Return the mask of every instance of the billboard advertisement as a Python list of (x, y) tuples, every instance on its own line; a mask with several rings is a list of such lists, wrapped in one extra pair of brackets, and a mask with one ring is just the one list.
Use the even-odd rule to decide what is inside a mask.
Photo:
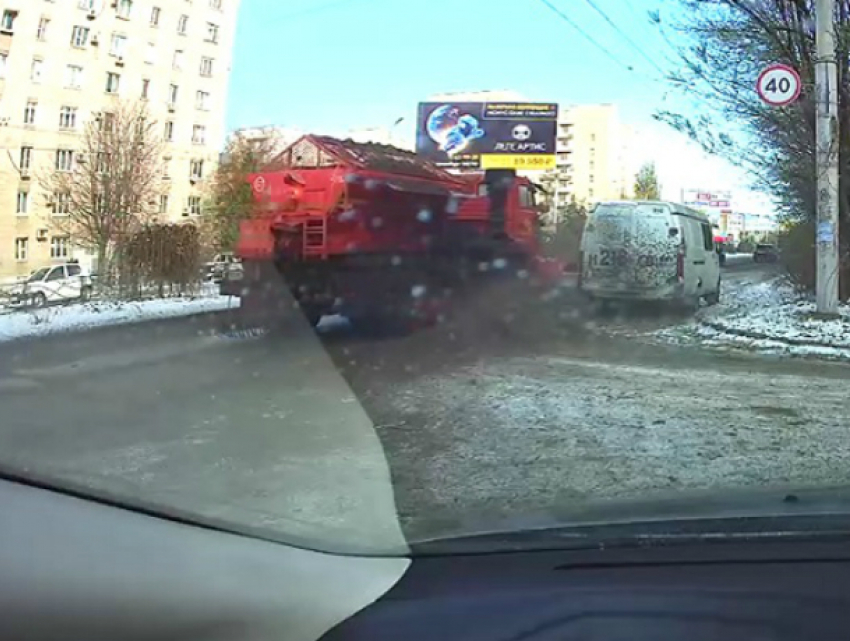
[(486, 102), (431, 102), (419, 104), (416, 152), (441, 167), (459, 169), (508, 169), (544, 170), (555, 168), (558, 105), (550, 103)]
[(693, 189), (687, 188), (682, 190), (682, 204), (705, 213), (713, 223), (719, 227), (722, 232), (726, 233), (728, 229), (728, 219), (733, 213), (733, 196), (730, 190), (721, 190)]

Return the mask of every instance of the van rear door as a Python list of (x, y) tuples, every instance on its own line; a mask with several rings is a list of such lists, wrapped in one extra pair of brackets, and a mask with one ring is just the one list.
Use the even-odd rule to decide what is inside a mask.
[(588, 289), (638, 293), (663, 288), (675, 284), (677, 277), (677, 255), (679, 240), (679, 232), (670, 232), (676, 225), (668, 207), (662, 204), (614, 203), (604, 203), (597, 207), (588, 222), (584, 245), (584, 283)]

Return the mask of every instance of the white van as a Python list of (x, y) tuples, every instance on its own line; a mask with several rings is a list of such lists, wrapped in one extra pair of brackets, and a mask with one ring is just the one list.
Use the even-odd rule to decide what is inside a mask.
[(709, 304), (719, 303), (721, 271), (710, 220), (702, 213), (674, 203), (646, 201), (619, 201), (601, 203), (594, 208), (587, 219), (581, 245), (582, 256), (579, 287), (594, 299), (604, 300), (678, 301), (696, 307), (702, 299)]

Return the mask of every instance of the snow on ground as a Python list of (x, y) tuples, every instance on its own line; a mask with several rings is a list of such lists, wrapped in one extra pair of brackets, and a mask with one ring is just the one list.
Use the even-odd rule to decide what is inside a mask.
[(780, 277), (766, 281), (753, 283), (737, 283), (725, 287), (721, 305), (701, 311), (694, 323), (662, 330), (654, 335), (675, 342), (697, 341), (704, 346), (741, 348), (768, 353), (850, 359), (850, 305), (841, 305), (838, 319), (824, 320), (815, 318), (815, 303), (799, 294)]
[(426, 377), (391, 386), (381, 397), (394, 421), (378, 429), (399, 484), (408, 489), (397, 498), (410, 532), (423, 537), (440, 528), (466, 528), (513, 515), (548, 514), (589, 501), (649, 498), (655, 493), (793, 485), (831, 485), (850, 481), (850, 441), (845, 436), (846, 395), (840, 382), (806, 372), (795, 375), (758, 371), (689, 369), (678, 363), (670, 367), (617, 364), (566, 358), (526, 357), (502, 359), (445, 375)]
[(238, 307), (239, 301), (235, 298), (208, 294), (197, 297), (182, 297), (137, 301), (108, 301), (102, 300), (48, 307), (43, 309), (14, 311), (0, 315), (0, 342), (30, 337), (34, 337), (66, 332), (83, 331), (103, 326), (118, 325), (185, 316), (223, 310)]

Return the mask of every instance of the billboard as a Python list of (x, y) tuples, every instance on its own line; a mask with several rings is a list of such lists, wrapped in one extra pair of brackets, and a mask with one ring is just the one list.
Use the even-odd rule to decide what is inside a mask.
[(556, 141), (558, 104), (548, 103), (493, 102), (431, 102), (419, 104), (417, 130), (417, 153), (442, 167), (460, 169), (507, 169), (546, 170), (556, 167)]

